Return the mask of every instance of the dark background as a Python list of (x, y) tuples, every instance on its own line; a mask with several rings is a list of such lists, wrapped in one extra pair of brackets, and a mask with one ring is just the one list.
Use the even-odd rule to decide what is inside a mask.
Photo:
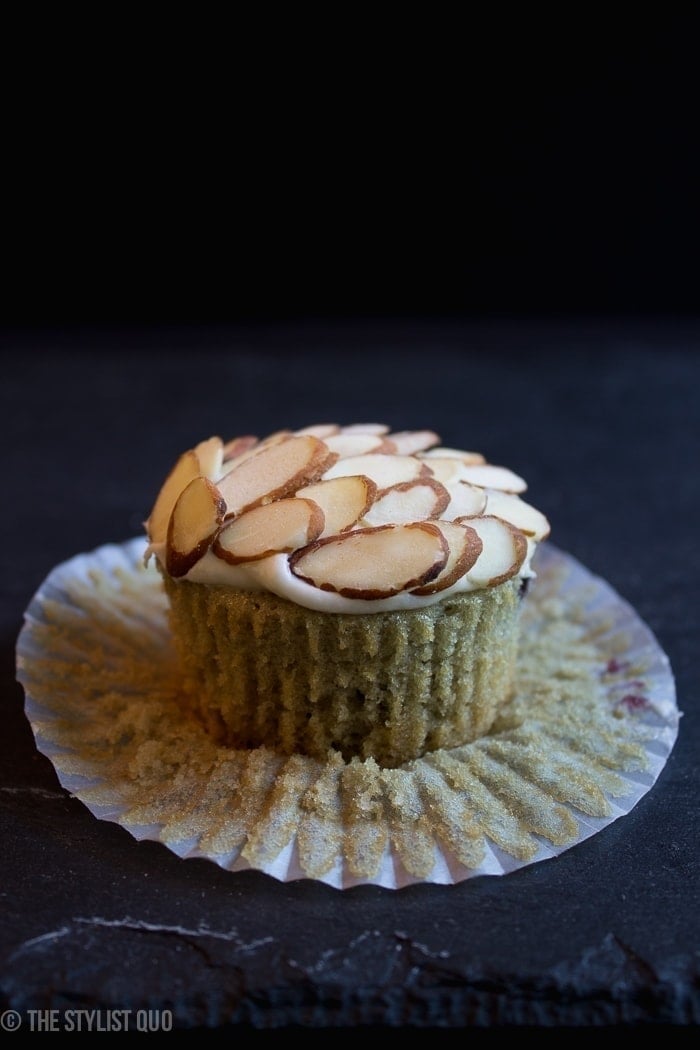
[(218, 25), (194, 26), (186, 43), (180, 26), (110, 26), (112, 46), (59, 48), (49, 25), (30, 41), (15, 39), (21, 75), (7, 74), (2, 247), (5, 266), (0, 318), (6, 325), (43, 326), (202, 324), (315, 317), (693, 314), (697, 311), (698, 173), (696, 48), (700, 21), (690, 8), (612, 13), (579, 8), (566, 13), (507, 10), (456, 18), (349, 21), (338, 27), (280, 19), (273, 28), (241, 23), (225, 34)]
[[(700, 379), (698, 287), (697, 18), (684, 12), (531, 14), (502, 9), (487, 17), (412, 16), (264, 14), (265, 22), (147, 24), (145, 19), (40, 21), (6, 36), (0, 308), (0, 420), (5, 497), (0, 522), (2, 713), (0, 992), (3, 1009), (90, 1007), (173, 1007), (179, 1027), (280, 1031), (366, 1026), (432, 1029), (685, 1027), (698, 1024), (698, 650)], [(624, 818), (554, 861), (452, 887), (356, 888), (342, 894), (311, 882), (280, 884), (254, 872), (231, 875), (206, 862), (185, 861), (90, 814), (62, 791), (49, 761), (36, 751), (14, 672), (16, 638), (30, 597), (54, 566), (75, 554), (137, 535), (164, 475), (182, 449), (211, 434), (260, 433), (330, 419), (438, 429), (446, 444), (477, 448), (526, 477), (531, 500), (552, 519), (552, 541), (606, 579), (651, 627), (672, 662), (683, 717), (678, 742), (654, 789)]]

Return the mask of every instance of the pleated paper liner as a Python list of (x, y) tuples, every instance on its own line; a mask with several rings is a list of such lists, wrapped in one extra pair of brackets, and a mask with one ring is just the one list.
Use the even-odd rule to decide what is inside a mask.
[(501, 875), (567, 850), (626, 814), (653, 787), (675, 743), (680, 719), (670, 663), (649, 628), (607, 583), (548, 542), (536, 556), (537, 577), (525, 601), (516, 693), (487, 737), (465, 746), (435, 752), (396, 769), (381, 769), (373, 761), (311, 760), (301, 755), (281, 756), (266, 749), (234, 750), (215, 744), (193, 714), (192, 696), (179, 671), (168, 630), (165, 599), (156, 569), (143, 566), (144, 541), (136, 539), (72, 558), (52, 571), (29, 604), (17, 645), (17, 675), (25, 691), (25, 708), (39, 750), (51, 759), (62, 785), (97, 817), (119, 823), (138, 839), (156, 839), (181, 857), (204, 857), (231, 871), (253, 868), (284, 882), (308, 877), (341, 889), (364, 882), (394, 888), (417, 882), (451, 884), (479, 875)]

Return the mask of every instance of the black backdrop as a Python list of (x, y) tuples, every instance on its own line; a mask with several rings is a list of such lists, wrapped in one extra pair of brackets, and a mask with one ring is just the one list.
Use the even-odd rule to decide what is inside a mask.
[(113, 50), (58, 49), (48, 30), (34, 45), (7, 107), (3, 225), (4, 285), (0, 323), (24, 326), (201, 323), (317, 317), (696, 313), (698, 274), (697, 16), (679, 7), (648, 12), (502, 10), (477, 17), (357, 21), (335, 28), (297, 21), (218, 34), (216, 25), (194, 28), (189, 42), (168, 35), (183, 27), (140, 27), (141, 37), (128, 24), (112, 27)]

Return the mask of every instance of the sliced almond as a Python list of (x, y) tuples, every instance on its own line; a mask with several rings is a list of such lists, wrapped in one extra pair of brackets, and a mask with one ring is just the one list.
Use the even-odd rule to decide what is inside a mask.
[(425, 476), (430, 476), (430, 471), (421, 461), (414, 457), (376, 453), (372, 453), (364, 455), (348, 457), (337, 461), (324, 475), (324, 479), (358, 474), (368, 476), (380, 490)]
[(544, 514), (523, 500), (517, 495), (493, 489), (486, 490), (486, 514), (500, 517), (516, 527), (527, 536), (539, 542), (547, 538), (550, 533), (550, 523)]
[(337, 454), (340, 459), (372, 453), (393, 453), (397, 451), (393, 443), (381, 435), (366, 433), (341, 433), (329, 436), (323, 439), (328, 448)]
[(266, 446), (280, 442), (294, 435), (293, 431), (285, 428), (271, 433), (265, 436), (260, 443), (261, 446)]
[(490, 464), (474, 464), (466, 467), (463, 475), (465, 480), (484, 488), (491, 488), (509, 492), (518, 493), (525, 491), (527, 487), (525, 480), (507, 468)]
[(388, 439), (392, 442), (395, 447), (398, 454), (407, 455), (411, 455), (428, 449), (435, 445), (439, 444), (440, 438), (437, 434), (429, 430), (419, 430), (415, 431), (406, 431), (392, 432), (387, 435)]
[(216, 436), (196, 444), (194, 451), (197, 457), (201, 474), (208, 477), (212, 480), (216, 479), (220, 474), (223, 461), (224, 451), (224, 446), (220, 437)]
[(528, 551), (528, 541), (520, 531), (502, 519), (492, 516), (478, 516), (470, 518), (461, 518), (458, 523), (471, 527), (479, 536), (483, 545), (482, 551), (472, 568), (467, 572), (468, 580), (477, 587), (486, 587), (495, 586), (506, 581), (516, 575), (522, 566)]
[(433, 523), (420, 522), (402, 525), (390, 525), (345, 533), (341, 536), (318, 540), (290, 556), (290, 567), (296, 576), (313, 586), (352, 598), (373, 600), (385, 598), (430, 582), (440, 573), (446, 562), (449, 552), (447, 543), (442, 533)]
[(213, 546), (213, 552), (224, 561), (235, 564), (257, 560), (276, 553), (289, 552), (305, 546), (320, 536), (324, 526), (324, 516), (320, 507), (313, 500), (290, 497), (269, 503), (245, 512), (225, 525), (218, 534)]
[(239, 457), (244, 453), (249, 451), (259, 443), (258, 437), (251, 435), (244, 435), (232, 439), (226, 442), (223, 447), (223, 462), (226, 463)]
[(195, 450), (189, 450), (181, 455), (162, 486), (150, 515), (145, 524), (148, 536), (151, 544), (162, 543), (166, 541), (169, 521), (177, 499), (188, 484), (200, 474), (199, 462)]
[(450, 496), (446, 488), (433, 478), (423, 478), (413, 481), (404, 482), (384, 490), (365, 514), (364, 521), (371, 526), (415, 522), (440, 517), (450, 503)]
[(297, 489), (318, 479), (335, 459), (335, 454), (331, 453), (320, 439), (310, 435), (288, 437), (265, 445), (252, 455), (245, 455), (235, 462), (233, 469), (218, 482), (218, 487), (227, 503), (227, 516), (234, 516), (259, 505), (294, 494)]
[(329, 436), (337, 434), (341, 431), (338, 424), (315, 424), (307, 426), (295, 431), (295, 435), (300, 436), (309, 435), (324, 439)]
[(420, 596), (434, 594), (451, 586), (464, 576), (477, 560), (483, 549), (483, 543), (476, 531), (469, 526), (441, 520), (433, 523), (440, 529), (448, 544), (449, 552), (447, 562), (436, 578), (429, 584), (413, 589), (412, 593)]
[(322, 509), (325, 519), (325, 523), (321, 537), (335, 535), (353, 527), (365, 514), (372, 505), (377, 492), (376, 485), (364, 475), (353, 475), (323, 481), (298, 489), (296, 497), (313, 500)]
[(466, 473), (469, 465), (462, 460), (455, 457), (422, 457), (419, 453), (417, 457), (423, 462), (437, 480), (448, 486), (461, 480), (466, 480)]
[(257, 440), (247, 448), (242, 448), (238, 453), (234, 459), (225, 459), (223, 465), (222, 472), (222, 476), (226, 474), (232, 469), (239, 466), (246, 460), (257, 455), (265, 449), (282, 443), (294, 436), (291, 431), (283, 430), (268, 436), (261, 440)]
[(215, 485), (205, 477), (200, 476), (193, 479), (180, 494), (174, 506), (168, 527), (166, 546), (166, 569), (172, 577), (183, 577), (207, 551), (223, 519), (226, 508), (224, 500)]
[(485, 458), (480, 452), (468, 451), (441, 446), (431, 448), (427, 451), (419, 453), (420, 457), (429, 459), (434, 457), (443, 458), (453, 458), (461, 461), (468, 465), (485, 463)]
[(486, 494), (483, 489), (462, 481), (458, 481), (454, 484), (447, 486), (450, 497), (450, 501), (446, 510), (441, 516), (448, 520), (454, 520), (460, 517), (478, 515), (483, 513), (487, 504)]
[(388, 433), (390, 428), (384, 424), (374, 423), (361, 423), (346, 425), (341, 427), (341, 432), (345, 434), (352, 434), (356, 433), (380, 435), (384, 435)]

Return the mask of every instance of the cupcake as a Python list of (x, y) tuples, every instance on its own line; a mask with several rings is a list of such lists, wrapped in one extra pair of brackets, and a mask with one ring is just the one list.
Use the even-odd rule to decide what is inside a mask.
[(165, 587), (173, 636), (201, 718), (218, 741), (237, 748), (264, 748), (323, 759), (333, 750), (346, 760), (371, 758), (383, 767), (396, 767), (436, 749), (463, 745), (487, 733), (513, 688), (520, 610), (537, 545), (550, 534), (546, 516), (522, 498), (526, 482), (507, 467), (491, 464), (479, 453), (443, 447), (433, 430), (392, 432), (385, 425), (323, 425), (278, 432), (267, 437), (208, 438), (182, 454), (164, 483), (148, 519), (146, 560), (154, 556)]

